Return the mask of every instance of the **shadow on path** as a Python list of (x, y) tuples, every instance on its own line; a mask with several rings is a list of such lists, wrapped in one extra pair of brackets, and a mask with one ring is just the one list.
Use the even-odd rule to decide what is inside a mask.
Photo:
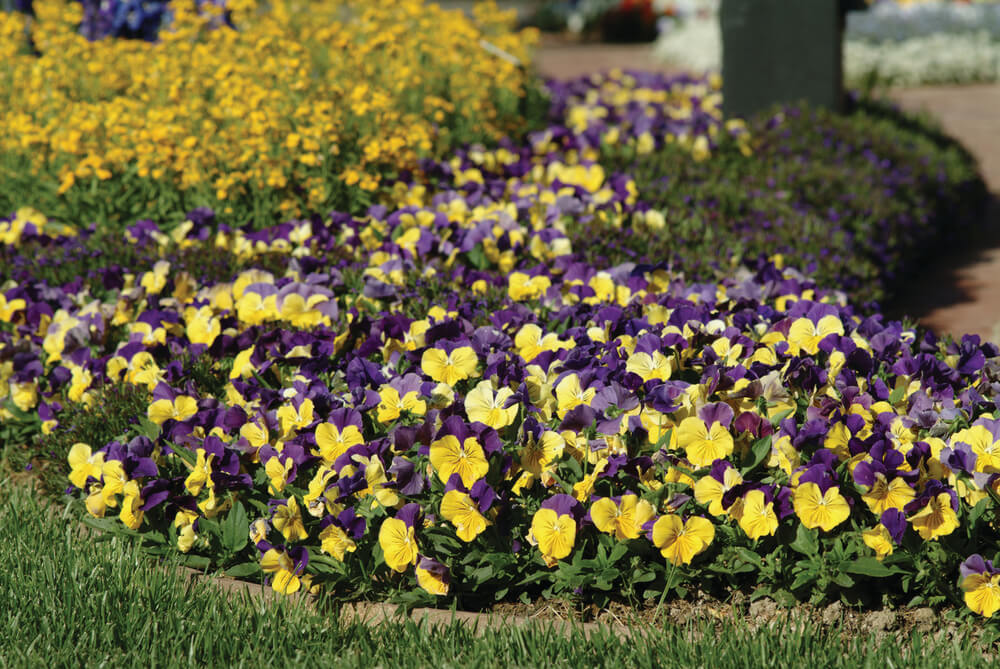
[(973, 333), (994, 341), (1000, 341), (1000, 197), (993, 195), (988, 203), (983, 221), (977, 227), (970, 229), (965, 238), (954, 243), (935, 258), (929, 258), (923, 267), (915, 273), (899, 291), (896, 298), (884, 306), (883, 312), (894, 320), (909, 316), (939, 334), (952, 333), (956, 334)]

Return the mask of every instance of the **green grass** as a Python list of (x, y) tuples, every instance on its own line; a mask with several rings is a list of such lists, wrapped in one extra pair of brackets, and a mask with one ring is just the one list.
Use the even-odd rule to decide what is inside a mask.
[(387, 623), (374, 627), (340, 621), (335, 612), (322, 613), (294, 600), (267, 601), (244, 595), (234, 598), (203, 584), (193, 584), (168, 566), (158, 566), (124, 539), (84, 534), (73, 510), (42, 506), (26, 486), (0, 480), (0, 637), (0, 667), (126, 666), (165, 667), (195, 665), (226, 666), (446, 667), (451, 666), (592, 667), (728, 667), (759, 666), (778, 667), (943, 667), (984, 666), (981, 644), (960, 637), (948, 642), (921, 641), (917, 636), (891, 643), (864, 636), (843, 640), (836, 629), (774, 627), (753, 631), (731, 624), (714, 627), (705, 623), (667, 626), (662, 630), (624, 640), (610, 632), (567, 636), (542, 625), (485, 632), (477, 637), (461, 626), (425, 628), (413, 623)]

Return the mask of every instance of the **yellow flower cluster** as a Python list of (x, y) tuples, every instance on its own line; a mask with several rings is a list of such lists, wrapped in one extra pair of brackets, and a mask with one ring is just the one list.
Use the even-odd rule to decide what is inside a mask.
[(38, 0), (31, 33), (41, 57), (22, 52), (24, 19), (20, 14), (0, 14), (0, 172), (26, 168), (62, 193), (126, 173), (221, 201), (220, 212), (234, 198), (277, 193), (268, 199), (284, 217), (329, 207), (334, 190), (349, 187), (375, 191), (386, 167), (411, 168), (420, 156), (441, 155), (453, 142), (497, 138), (518, 129), (516, 102), (525, 85), (525, 70), (483, 49), (482, 40), (525, 61), (534, 34), (509, 32), (510, 16), (491, 3), (478, 3), (472, 17), (417, 0), (322, 0), (314, 2), (275, 0), (266, 12), (252, 0), (231, 0), (228, 4), (237, 30), (208, 28), (212, 17), (176, 2), (172, 25), (160, 31), (160, 43), (110, 39), (90, 43), (75, 31), (82, 17), (80, 5), (57, 0)]

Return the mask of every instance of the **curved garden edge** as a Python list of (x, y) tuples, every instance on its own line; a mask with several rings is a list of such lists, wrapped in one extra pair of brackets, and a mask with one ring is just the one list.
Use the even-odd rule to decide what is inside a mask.
[[(701, 639), (710, 626), (732, 625), (753, 632), (766, 628), (812, 628), (847, 639), (873, 635), (877, 640), (918, 636), (938, 642), (943, 641), (978, 639), (995, 632), (986, 620), (960, 620), (947, 614), (956, 612), (954, 608), (904, 607), (865, 611), (843, 606), (839, 601), (823, 607), (803, 604), (785, 608), (767, 597), (752, 601), (744, 593), (736, 592), (728, 603), (702, 596), (694, 600), (668, 600), (660, 607), (650, 603), (640, 609), (617, 603), (601, 610), (592, 605), (582, 609), (567, 600), (537, 600), (528, 604), (503, 602), (484, 612), (422, 607), (409, 608), (389, 602), (359, 601), (338, 602), (330, 609), (344, 624), (361, 623), (371, 626), (411, 622), (430, 631), (458, 626), (480, 636), (492, 631), (515, 628), (526, 628), (562, 636), (642, 638), (665, 625), (686, 626), (693, 640)], [(301, 591), (291, 595), (282, 595), (266, 585), (227, 576), (220, 572), (209, 573), (189, 567), (160, 565), (165, 570), (173, 569), (190, 588), (214, 588), (234, 600), (242, 599), (270, 605), (285, 602), (319, 611), (322, 597)], [(23, 472), (6, 477), (14, 485), (32, 487), (36, 484), (34, 472)], [(40, 495), (35, 498), (51, 509), (63, 509), (64, 505), (56, 498)], [(76, 528), (83, 533), (102, 533), (98, 529), (79, 521)]]
[[(385, 602), (359, 601), (341, 603), (336, 610), (345, 622), (360, 622), (370, 625), (409, 621), (431, 628), (460, 626), (481, 634), (491, 630), (527, 626), (540, 627), (561, 635), (612, 635), (624, 638), (641, 637), (656, 630), (657, 624), (692, 625), (691, 634), (702, 634), (698, 623), (717, 624), (732, 623), (754, 632), (764, 626), (812, 625), (828, 633), (838, 633), (849, 638), (871, 635), (878, 639), (916, 634), (937, 641), (981, 636), (987, 627), (983, 621), (961, 622), (945, 618), (945, 612), (928, 607), (908, 607), (863, 611), (847, 607), (838, 602), (822, 607), (802, 605), (786, 609), (767, 597), (749, 603), (743, 593), (736, 593), (731, 604), (707, 599), (695, 601), (675, 600), (638, 609), (620, 605), (601, 610), (576, 610), (570, 602), (559, 600), (539, 600), (530, 604), (502, 603), (485, 612), (418, 607), (407, 610), (404, 606)], [(189, 583), (201, 587), (214, 587), (231, 596), (270, 602), (285, 598), (315, 608), (320, 599), (304, 593), (284, 597), (266, 586), (217, 574), (209, 574), (187, 567), (176, 567)]]

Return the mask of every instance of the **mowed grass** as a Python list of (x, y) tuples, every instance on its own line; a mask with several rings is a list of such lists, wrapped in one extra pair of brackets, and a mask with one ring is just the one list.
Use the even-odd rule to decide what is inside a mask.
[(197, 665), (224, 666), (449, 667), (513, 666), (522, 667), (747, 667), (944, 667), (985, 666), (982, 645), (968, 639), (934, 642), (914, 636), (894, 641), (870, 637), (843, 639), (836, 629), (782, 626), (754, 631), (731, 624), (713, 626), (705, 623), (674, 624), (625, 638), (611, 632), (564, 634), (542, 624), (475, 634), (459, 625), (427, 628), (412, 622), (369, 625), (345, 622), (334, 612), (323, 613), (294, 600), (271, 601), (227, 595), (209, 585), (191, 583), (168, 565), (158, 565), (123, 539), (85, 534), (73, 511), (40, 504), (27, 486), (0, 479), (0, 667), (128, 666), (163, 667)]

